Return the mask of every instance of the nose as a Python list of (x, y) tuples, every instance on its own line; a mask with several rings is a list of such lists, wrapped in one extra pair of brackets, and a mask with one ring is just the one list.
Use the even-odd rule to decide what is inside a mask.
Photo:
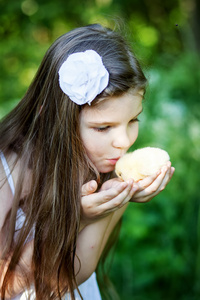
[(126, 130), (122, 130), (117, 133), (116, 132), (114, 139), (113, 137), (112, 145), (114, 148), (127, 149), (134, 143), (137, 137), (137, 134), (135, 137)]

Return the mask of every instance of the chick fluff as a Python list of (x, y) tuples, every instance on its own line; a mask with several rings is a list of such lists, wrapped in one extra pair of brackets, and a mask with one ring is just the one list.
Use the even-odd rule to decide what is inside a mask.
[(125, 181), (126, 180), (131, 178), (135, 180), (136, 181), (138, 181), (148, 176), (152, 175), (161, 169), (161, 167), (165, 165), (170, 159), (169, 155), (166, 151), (159, 148), (150, 147), (146, 147), (144, 148), (138, 149), (130, 153), (127, 153), (122, 157), (118, 160), (115, 166), (115, 171), (118, 177), (119, 177)]

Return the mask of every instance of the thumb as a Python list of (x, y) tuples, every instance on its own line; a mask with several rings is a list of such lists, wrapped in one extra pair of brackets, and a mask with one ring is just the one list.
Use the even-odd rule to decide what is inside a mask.
[(98, 186), (96, 181), (94, 180), (92, 180), (88, 182), (82, 186), (81, 193), (82, 196), (86, 196), (95, 192)]

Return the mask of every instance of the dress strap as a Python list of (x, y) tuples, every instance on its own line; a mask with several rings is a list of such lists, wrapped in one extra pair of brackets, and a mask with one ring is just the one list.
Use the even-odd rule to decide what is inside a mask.
[(8, 180), (9, 185), (11, 189), (13, 196), (15, 192), (14, 182), (11, 174), (10, 169), (7, 162), (5, 157), (2, 151), (0, 151), (0, 158), (5, 172)]
[[(13, 195), (14, 197), (15, 190), (13, 178), (11, 174), (10, 169), (7, 162), (5, 157), (2, 151), (0, 151), (0, 158), (4, 169), (7, 177), (7, 179)], [(23, 226), (26, 217), (22, 209), (20, 208), (18, 208), (16, 217), (15, 232), (14, 239), (16, 240), (20, 231)], [(34, 235), (34, 227), (29, 234), (27, 238), (25, 243), (32, 240)], [(17, 297), (16, 299), (20, 300), (18, 299), (21, 299)], [(16, 298), (12, 299), (14, 300)], [(1, 297), (0, 299), (1, 300)]]

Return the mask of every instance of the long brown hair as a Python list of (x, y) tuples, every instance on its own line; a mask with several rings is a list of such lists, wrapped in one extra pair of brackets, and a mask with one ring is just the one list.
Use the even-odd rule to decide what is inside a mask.
[[(0, 123), (0, 149), (6, 154), (14, 151), (23, 164), (14, 197), (12, 210), (9, 214), (9, 235), (4, 251), (4, 257), (11, 256), (11, 260), (2, 287), (1, 298), (5, 299), (5, 292), (11, 288), (13, 272), (17, 267), (23, 247), (29, 234), (34, 229), (33, 273), (36, 299), (40, 300), (59, 299), (69, 290), (72, 300), (76, 300), (73, 293), (76, 283), (74, 265), (75, 254), (80, 218), (81, 185), (91, 179), (97, 179), (98, 173), (86, 155), (79, 133), (79, 116), (82, 108), (73, 102), (60, 90), (58, 78), (58, 70), (66, 58), (72, 53), (93, 49), (101, 56), (104, 64), (109, 73), (109, 85), (97, 98), (92, 105), (100, 99), (105, 99), (109, 96), (120, 95), (132, 88), (144, 89), (146, 80), (138, 62), (121, 36), (115, 32), (96, 24), (75, 29), (65, 34), (56, 40), (46, 53), (34, 79), (23, 99), (18, 104)], [(16, 242), (14, 242), (15, 225), (17, 210), (21, 204), (26, 215), (26, 219)], [(25, 198), (21, 200), (21, 192), (26, 173), (30, 168), (32, 175), (32, 180), (30, 192)]]

